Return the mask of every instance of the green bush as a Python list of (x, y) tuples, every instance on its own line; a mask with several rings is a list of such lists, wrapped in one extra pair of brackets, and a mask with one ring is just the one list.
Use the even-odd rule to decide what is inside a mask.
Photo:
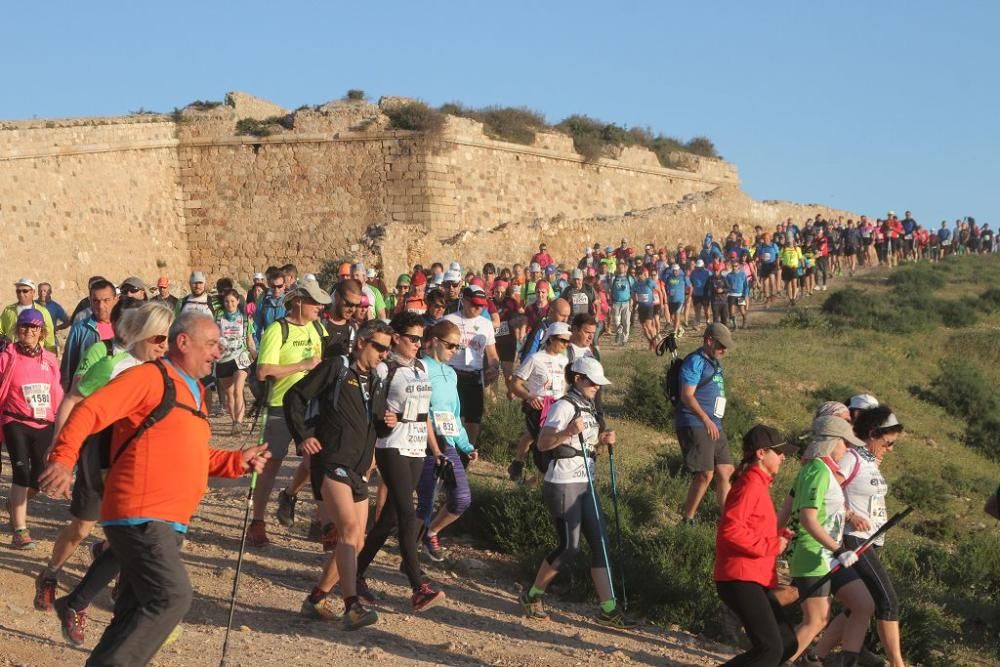
[(811, 407), (812, 412), (823, 403), (829, 401), (843, 402), (849, 400), (850, 397), (862, 393), (855, 387), (834, 383), (821, 386), (810, 393), (815, 400)]
[(391, 127), (395, 129), (435, 134), (443, 130), (446, 120), (445, 114), (432, 108), (420, 101), (412, 101), (385, 109), (384, 113), (389, 119)]
[(235, 131), (238, 136), (248, 136), (265, 137), (271, 135), (276, 127), (280, 127), (290, 130), (294, 128), (294, 114), (288, 114), (283, 116), (272, 116), (262, 120), (250, 118), (245, 118), (237, 121)]
[(195, 100), (187, 106), (199, 111), (206, 111), (222, 106), (223, 102), (219, 101)]
[(941, 373), (931, 381), (931, 397), (950, 414), (961, 419), (972, 422), (997, 414), (998, 404), (993, 385), (972, 362), (964, 358), (948, 357), (940, 362)]
[(966, 445), (993, 460), (1000, 461), (1000, 419), (994, 416), (985, 416), (970, 421), (963, 436), (963, 441)]
[(980, 295), (980, 300), (982, 304), (988, 311), (992, 312), (1000, 309), (1000, 287), (991, 287)]
[(894, 481), (890, 487), (890, 491), (895, 497), (919, 510), (936, 510), (946, 506), (948, 499), (948, 488), (938, 478), (906, 472)]
[(826, 319), (821, 313), (814, 309), (801, 308), (789, 309), (778, 323), (778, 327), (789, 329), (816, 329), (825, 327), (827, 323)]
[(483, 420), (477, 448), (484, 457), (493, 462), (505, 464), (510, 462), (516, 444), (525, 428), (523, 412), (519, 401), (511, 401), (504, 397), (489, 402)]
[(959, 299), (939, 302), (938, 311), (943, 324), (951, 328), (961, 328), (974, 326), (979, 320), (979, 312), (981, 307), (976, 299)]
[(758, 423), (758, 419), (748, 404), (739, 397), (727, 392), (725, 415), (723, 419), (723, 427), (732, 450), (740, 450), (743, 435)]
[(890, 296), (873, 294), (854, 288), (846, 288), (832, 293), (823, 304), (822, 309), (837, 325), (890, 333), (911, 333), (930, 329), (938, 322), (934, 301), (926, 294), (915, 293)]
[(954, 654), (955, 644), (961, 632), (961, 620), (954, 613), (949, 613), (944, 606), (914, 592), (906, 597), (900, 613), (900, 626), (901, 642), (910, 661), (929, 667), (950, 667), (956, 664)]
[(488, 136), (505, 141), (527, 145), (534, 144), (536, 132), (550, 127), (542, 114), (524, 107), (505, 107), (493, 106), (476, 109), (467, 108), (457, 102), (450, 102), (439, 107), (439, 111), (446, 114), (473, 119), (483, 123), (485, 132)]
[(701, 136), (690, 139), (685, 145), (686, 151), (703, 157), (716, 158), (720, 157), (712, 141), (706, 137)]
[(916, 292), (925, 293), (932, 292), (944, 286), (945, 279), (941, 272), (935, 271), (933, 265), (926, 263), (920, 263), (903, 266), (892, 272), (887, 279), (887, 283), (899, 294), (907, 294)]
[[(625, 417), (636, 420), (659, 430), (673, 430), (672, 418), (674, 411), (673, 407), (664, 395), (663, 378), (666, 372), (666, 367), (660, 367), (655, 364), (642, 364), (637, 367), (629, 382), (623, 402), (623, 413)], [(658, 368), (663, 368), (658, 373)]]
[(365, 91), (360, 89), (349, 89), (345, 95), (345, 99), (349, 101), (361, 101), (365, 99)]

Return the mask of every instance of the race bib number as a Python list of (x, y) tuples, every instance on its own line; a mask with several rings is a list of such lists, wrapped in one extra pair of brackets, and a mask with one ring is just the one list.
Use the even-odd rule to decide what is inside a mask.
[[(412, 387), (414, 391), (415, 395), (406, 398), (403, 405), (402, 416), (403, 421), (412, 422), (416, 420), (420, 414), (426, 414), (429, 408), (431, 389), (430, 384), (420, 384)], [(408, 386), (407, 391), (411, 390)]]
[(765, 262), (771, 262), (772, 260), (772, 255), (770, 252), (766, 252), (762, 254), (762, 261)]
[(724, 416), (726, 405), (726, 397), (716, 397), (713, 408), (713, 415), (717, 418), (722, 419)]
[(495, 337), (498, 337), (510, 335), (510, 327), (508, 321), (502, 321), (499, 326), (495, 330)]
[(244, 351), (236, 357), (235, 361), (237, 368), (241, 370), (245, 370), (249, 368), (252, 362), (248, 351)]
[(475, 351), (469, 347), (463, 347), (463, 353), (464, 365), (468, 367), (472, 367), (475, 365), (476, 357)]
[(427, 427), (426, 422), (414, 422), (405, 424), (406, 430), (406, 435), (404, 443), (400, 447), (401, 453), (410, 456), (421, 456), (425, 454), (427, 443)]
[(436, 411), (432, 414), (437, 433), (449, 437), (458, 437), (459, 431), (457, 419), (453, 413), (445, 411)]
[(950, 246), (951, 244), (951, 240), (945, 240), (941, 242), (942, 247), (943, 246)]
[(647, 293), (638, 293), (637, 298), (638, 302), (644, 304), (648, 303), (650, 299), (650, 295)]
[(36, 419), (44, 419), (51, 405), (50, 383), (32, 383), (30, 384), (22, 385), (22, 393), (27, 404), (32, 411), (32, 416)]

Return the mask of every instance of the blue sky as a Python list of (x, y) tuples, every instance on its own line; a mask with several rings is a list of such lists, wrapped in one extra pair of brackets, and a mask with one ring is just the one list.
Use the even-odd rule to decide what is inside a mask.
[(244, 90), (292, 108), (341, 97), (348, 88), (362, 88), (374, 99), (387, 94), (419, 97), (435, 105), (455, 99), (469, 105), (523, 105), (542, 112), (552, 123), (574, 112), (687, 138), (705, 134), (740, 169), (746, 190), (756, 198), (823, 203), (873, 215), (910, 208), (925, 225), (970, 214), (996, 228), (1000, 211), (1000, 84), (1000, 42), (993, 34), (1000, 23), (1000, 3), (986, 1), (762, 2), (435, 2), (334, 3), (330, 2), (37, 2), (5, 6), (0, 119), (122, 114), (140, 108), (168, 111), (196, 99), (220, 99), (227, 90)]

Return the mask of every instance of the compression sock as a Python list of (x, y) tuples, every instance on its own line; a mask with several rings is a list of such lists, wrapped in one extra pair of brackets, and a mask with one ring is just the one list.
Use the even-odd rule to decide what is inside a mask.
[(614, 598), (600, 602), (600, 606), (601, 610), (606, 614), (611, 614), (615, 610), (616, 606), (616, 602)]
[(536, 587), (536, 586), (532, 585), (528, 591), (528, 595), (529, 599), (535, 599), (544, 595), (545, 591)]

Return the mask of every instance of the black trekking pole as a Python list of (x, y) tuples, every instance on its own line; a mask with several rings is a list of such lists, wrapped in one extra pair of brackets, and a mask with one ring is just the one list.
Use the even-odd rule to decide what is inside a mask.
[[(229, 609), (228, 619), (220, 663), (220, 667), (226, 667), (226, 661), (228, 650), (228, 646), (234, 615), (243, 558), (245, 552), (246, 538), (250, 521), (253, 498), (257, 480), (257, 474), (255, 470), (251, 475), (249, 487), (246, 498), (246, 506), (239, 551)], [(261, 410), (263, 417), (257, 440), (257, 446), (264, 445), (268, 414), (266, 404), (270, 399), (273, 377), (269, 376), (266, 378), (263, 404)]]
[(628, 611), (628, 602), (626, 593), (625, 576), (619, 507), (617, 478), (613, 444), (608, 444), (611, 491), (611, 496), (614, 510), (616, 529), (616, 543), (619, 573), (619, 577), (623, 611)]
[(447, 466), (453, 465), (443, 454), (444, 461), (438, 461), (438, 465), (435, 466), (434, 475), (435, 483), (426, 514), (423, 518), (423, 531), (425, 535), (429, 529), (433, 518), (435, 503), (445, 483), (446, 471)]
[[(913, 511), (913, 507), (909, 507), (899, 512), (892, 517), (853, 551), (859, 556), (868, 550), (879, 537), (902, 520)], [(799, 606), (833, 577), (833, 575), (845, 566), (839, 563), (826, 574), (819, 579), (808, 589), (804, 593), (800, 595), (794, 606)]]

